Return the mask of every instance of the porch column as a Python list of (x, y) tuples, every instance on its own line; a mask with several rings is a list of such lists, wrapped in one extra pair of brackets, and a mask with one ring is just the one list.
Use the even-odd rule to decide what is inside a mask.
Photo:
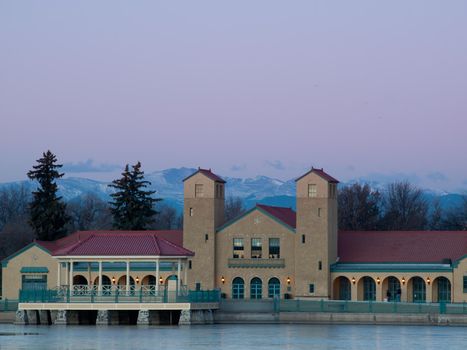
[(188, 265), (188, 261), (189, 260), (185, 259), (184, 266), (184, 285), (186, 286), (188, 285), (187, 280), (187, 275)]
[(155, 285), (156, 294), (157, 296), (159, 289), (159, 284), (160, 274), (159, 259), (157, 259), (156, 262), (156, 287)]
[(126, 290), (129, 295), (130, 278), (130, 265), (129, 261), (126, 261)]
[(69, 284), (69, 263), (67, 262), (65, 262), (65, 270), (66, 268), (65, 275), (65, 285), (68, 286)]
[(181, 259), (178, 259), (177, 264), (177, 293), (180, 294), (181, 278)]
[(58, 262), (57, 267), (57, 287), (60, 287), (61, 283), (61, 264), (62, 263)]
[(99, 261), (98, 263), (99, 269), (98, 286), (98, 295), (101, 295), (102, 291), (102, 261)]
[(70, 291), (74, 290), (73, 289), (73, 266), (74, 264), (72, 260), (70, 262), (70, 272), (69, 281)]

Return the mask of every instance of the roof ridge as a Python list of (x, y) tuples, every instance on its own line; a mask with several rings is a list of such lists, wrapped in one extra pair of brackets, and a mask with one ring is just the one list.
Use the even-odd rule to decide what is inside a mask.
[(157, 235), (152, 235), (152, 236), (157, 252), (158, 250), (160, 255), (161, 251), (158, 241), (158, 237), (155, 236)]

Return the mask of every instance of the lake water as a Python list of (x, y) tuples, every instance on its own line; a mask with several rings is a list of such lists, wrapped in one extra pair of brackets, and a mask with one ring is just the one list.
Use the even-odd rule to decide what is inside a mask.
[(116, 349), (186, 349), (195, 350), (234, 349), (238, 350), (285, 349), (289, 350), (300, 349), (389, 349), (393, 350), (408, 349), (431, 349), (436, 350), (467, 349), (467, 328), (463, 327), (399, 326), (322, 325), (225, 325), (191, 326), (180, 327), (176, 326), (110, 326), (106, 327), (86, 326), (26, 326), (0, 325), (0, 349), (78, 349), (82, 350), (91, 349), (111, 350)]

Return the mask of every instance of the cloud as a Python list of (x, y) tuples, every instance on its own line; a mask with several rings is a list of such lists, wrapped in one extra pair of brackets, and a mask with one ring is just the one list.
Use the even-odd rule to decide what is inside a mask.
[(230, 169), (230, 170), (235, 172), (240, 171), (242, 171), (246, 169), (246, 165), (244, 164), (234, 164)]
[(433, 181), (437, 182), (441, 182), (446, 181), (448, 180), (447, 176), (440, 172), (432, 172), (427, 175), (427, 178)]
[(285, 166), (283, 164), (280, 160), (276, 160), (274, 161), (266, 161), (266, 164), (271, 167), (277, 170), (285, 170)]
[(106, 164), (102, 163), (96, 165), (92, 159), (87, 160), (82, 162), (72, 163), (65, 163), (63, 166), (63, 171), (71, 173), (75, 173), (108, 172), (112, 172), (121, 169), (122, 167), (121, 165), (113, 164)]

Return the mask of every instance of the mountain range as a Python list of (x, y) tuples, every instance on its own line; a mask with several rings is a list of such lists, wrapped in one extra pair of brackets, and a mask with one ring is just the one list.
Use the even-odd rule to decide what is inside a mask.
[[(226, 192), (226, 197), (238, 197), (242, 199), (245, 207), (249, 208), (258, 203), (295, 208), (295, 179), (284, 181), (266, 176), (259, 176), (252, 178), (222, 177), (227, 181)], [(181, 167), (152, 172), (145, 175), (146, 180), (151, 182), (150, 188), (156, 191), (156, 196), (163, 199), (163, 203), (174, 207), (180, 211), (183, 206), (183, 180), (197, 169)], [(58, 180), (59, 194), (67, 201), (73, 200), (91, 192), (107, 202), (113, 189), (108, 186), (109, 182), (98, 181), (90, 179), (77, 177), (69, 177)], [(435, 198), (439, 198), (442, 208), (448, 208), (460, 204), (462, 200), (462, 195), (454, 193), (439, 193), (426, 189), (425, 194), (427, 200), (431, 201)], [(23, 185), (29, 190), (34, 190), (37, 185), (30, 180), (0, 183), (0, 188)], [(383, 189), (386, 183), (371, 181), (370, 186), (376, 189)]]

